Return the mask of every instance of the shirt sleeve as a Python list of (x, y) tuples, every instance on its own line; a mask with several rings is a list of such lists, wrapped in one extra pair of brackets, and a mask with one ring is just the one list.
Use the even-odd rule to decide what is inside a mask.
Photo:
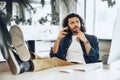
[(89, 63), (98, 62), (99, 58), (99, 41), (96, 36), (92, 36), (89, 42), (90, 42), (91, 48), (88, 56), (87, 54), (85, 55), (87, 58), (86, 62)]

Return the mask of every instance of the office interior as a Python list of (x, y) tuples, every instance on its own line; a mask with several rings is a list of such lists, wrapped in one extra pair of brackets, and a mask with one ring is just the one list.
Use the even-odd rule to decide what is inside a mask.
[[(23, 32), (25, 41), (30, 50), (34, 51), (34, 52), (42, 57), (49, 57), (49, 52), (54, 42), (57, 37), (59, 32), (62, 27), (62, 21), (65, 16), (70, 13), (76, 13), (78, 14), (84, 19), (86, 28), (86, 33), (90, 34), (95, 35), (98, 37), (99, 41), (99, 47), (100, 61), (102, 61), (102, 56), (105, 55), (109, 55), (111, 45), (113, 34), (116, 17), (117, 11), (120, 6), (120, 1), (118, 0), (9, 0), (12, 1), (12, 13), (10, 21), (7, 24), (7, 29), (9, 30), (11, 26), (15, 24), (19, 26)], [(6, 0), (0, 0), (0, 7), (1, 11), (5, 12), (6, 15)], [(0, 65), (0, 69), (1, 71), (4, 66), (7, 66), (6, 62), (1, 53), (0, 54)], [(12, 80), (14, 79), (12, 78), (5, 78), (5, 80)], [(57, 80), (66, 80), (62, 78), (58, 79)], [(17, 77), (13, 80), (19, 80)], [(5, 70), (8, 70), (8, 68), (5, 68)], [(70, 79), (65, 79), (68, 80), (72, 80)], [(24, 78), (22, 79), (26, 79), (28, 78)], [(3, 76), (0, 77), (4, 77), (4, 74)], [(54, 79), (52, 80), (56, 80), (57, 79)], [(34, 73), (37, 74), (37, 72)], [(25, 75), (27, 75), (26, 72)]]

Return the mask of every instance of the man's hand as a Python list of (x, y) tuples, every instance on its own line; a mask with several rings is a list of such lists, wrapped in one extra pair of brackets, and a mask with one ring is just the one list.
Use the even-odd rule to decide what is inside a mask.
[(57, 39), (60, 40), (68, 34), (68, 32), (66, 32), (68, 29), (68, 27), (66, 27), (62, 29), (59, 34)]
[(79, 31), (76, 35), (78, 39), (82, 41), (84, 44), (87, 40), (83, 32)]
[(68, 30), (68, 27), (66, 27), (62, 29), (59, 34), (57, 39), (56, 40), (52, 49), (52, 50), (55, 55), (58, 51), (59, 46), (60, 42), (60, 40), (68, 34), (66, 31)]
[(87, 55), (88, 54), (89, 55), (91, 47), (91, 46), (85, 36), (83, 32), (79, 31), (77, 35), (76, 35), (79, 40), (80, 40), (84, 43)]

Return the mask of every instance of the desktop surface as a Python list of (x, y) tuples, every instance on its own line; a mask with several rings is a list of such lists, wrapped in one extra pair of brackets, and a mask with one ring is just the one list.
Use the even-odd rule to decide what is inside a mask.
[[(120, 80), (120, 70), (116, 69), (103, 68), (103, 64), (101, 63), (92, 63), (92, 65), (100, 65), (100, 68), (96, 68), (96, 69), (84, 72), (85, 71), (77, 71), (72, 69), (80, 68), (80, 67), (84, 65), (79, 65), (65, 66), (52, 68), (48, 69), (35, 72), (27, 72), (17, 75), (13, 75), (10, 71), (8, 66), (7, 63), (4, 63), (4, 65), (2, 64), (0, 62), (0, 66), (3, 65), (4, 68), (0, 68), (0, 80), (41, 80), (39, 79), (46, 80)], [(62, 70), (67, 70), (65, 69), (70, 70), (74, 70), (69, 73), (59, 72)], [(6, 70), (3, 70), (4, 69)]]

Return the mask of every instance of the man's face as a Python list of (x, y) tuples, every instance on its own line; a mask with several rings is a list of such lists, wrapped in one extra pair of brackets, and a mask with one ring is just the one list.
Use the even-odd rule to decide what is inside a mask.
[(79, 18), (75, 17), (71, 18), (69, 18), (68, 21), (68, 26), (69, 26), (71, 31), (72, 31), (73, 34), (77, 34), (80, 30), (80, 26), (81, 24)]

